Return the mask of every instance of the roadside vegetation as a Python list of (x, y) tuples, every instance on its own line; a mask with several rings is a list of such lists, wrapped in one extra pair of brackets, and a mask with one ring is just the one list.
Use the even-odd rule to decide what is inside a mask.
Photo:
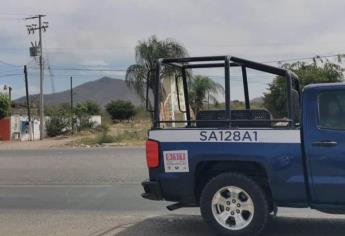
[[(289, 64), (285, 64), (281, 67), (288, 69), (292, 71), (299, 77), (299, 81), (301, 90), (308, 84), (319, 83), (324, 83), (343, 82), (343, 69), (338, 65), (329, 61), (323, 61), (320, 57), (315, 57), (312, 63), (298, 62), (293, 63)], [(274, 117), (286, 117), (287, 113), (286, 82), (278, 76), (269, 84), (268, 91), (263, 98), (264, 105), (267, 109), (271, 111)]]
[(0, 119), (2, 119), (8, 117), (10, 114), (11, 104), (8, 96), (1, 94), (0, 95)]
[(132, 119), (136, 112), (135, 110), (135, 106), (130, 102), (128, 101), (119, 100), (115, 101), (112, 101), (108, 103), (105, 107), (105, 108), (107, 112), (110, 116), (113, 121), (119, 120), (118, 121), (128, 120)]
[(120, 122), (113, 124), (108, 127), (105, 127), (99, 132), (87, 135), (85, 135), (76, 141), (75, 145), (76, 144), (88, 146), (96, 146), (100, 145), (109, 144), (117, 146), (132, 145), (142, 145), (147, 138), (147, 130), (151, 127), (151, 122), (148, 120), (141, 120), (133, 119), (132, 121), (126, 122)]
[[(129, 101), (116, 100), (110, 102), (103, 107), (91, 101), (79, 103), (72, 110), (69, 104), (62, 104), (58, 106), (47, 108), (47, 114), (50, 118), (47, 123), (47, 131), (49, 136), (53, 137), (73, 133), (77, 138), (75, 143), (82, 145), (102, 145), (106, 143), (113, 143), (120, 145), (142, 144), (147, 138), (147, 131), (150, 127), (152, 117), (143, 106), (136, 107)], [(128, 86), (134, 89), (145, 105), (146, 101), (146, 87), (148, 87), (148, 97), (153, 97), (156, 65), (155, 61), (159, 58), (187, 57), (189, 53), (184, 46), (173, 39), (159, 40), (156, 36), (152, 36), (146, 40), (139, 41), (135, 49), (136, 64), (129, 66), (126, 72), (125, 80)], [(224, 96), (224, 87), (206, 76), (200, 75), (194, 75), (187, 73), (191, 109), (194, 114), (203, 109), (224, 109), (224, 101), (218, 98)], [(329, 61), (324, 61), (319, 57), (315, 57), (312, 63), (298, 62), (282, 65), (283, 68), (287, 68), (298, 75), (301, 89), (308, 84), (315, 83), (338, 82), (343, 81), (343, 71), (340, 66)], [(267, 91), (264, 95), (251, 101), (251, 108), (268, 108), (275, 117), (286, 117), (286, 83), (277, 76), (268, 86)], [(170, 67), (163, 67), (161, 72), (163, 80), (161, 90), (162, 94), (161, 99), (162, 112), (170, 109), (165, 101), (169, 94), (165, 87), (177, 75), (177, 71)], [(0, 96), (0, 118), (7, 115), (9, 105), (4, 98)], [(233, 100), (230, 105), (232, 109), (245, 109), (244, 101)], [(102, 125), (98, 126), (89, 118), (99, 114), (102, 118)], [(148, 107), (151, 111), (153, 105), (149, 98)]]
[[(46, 109), (46, 113), (49, 117), (46, 123), (46, 127), (48, 136), (53, 137), (68, 135), (71, 135), (73, 129), (74, 141), (70, 144), (85, 146), (97, 146), (106, 144), (119, 145), (142, 145), (147, 137), (147, 131), (151, 124), (149, 115), (143, 107), (135, 107), (132, 103), (127, 101), (118, 100), (109, 102), (104, 108), (93, 102), (89, 101), (77, 104), (72, 111), (69, 104), (61, 104), (57, 106), (50, 107)], [(90, 118), (95, 115), (100, 115), (102, 119), (102, 124), (97, 126)]]
[(96, 115), (102, 115), (102, 111), (101, 107), (97, 104), (91, 101), (87, 101), (78, 104), (72, 109), (69, 103), (63, 103), (59, 105), (51, 107), (46, 107), (46, 114), (49, 118), (46, 123), (47, 135), (51, 137), (89, 130), (95, 128), (95, 123), (91, 120), (91, 116)]

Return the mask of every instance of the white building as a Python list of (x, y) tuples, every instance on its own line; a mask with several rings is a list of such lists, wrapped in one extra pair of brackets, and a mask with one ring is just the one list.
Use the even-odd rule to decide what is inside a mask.
[(12, 89), (10, 86), (6, 85), (1, 85), (0, 83), (0, 94), (2, 95), (6, 95), (10, 97), (11, 97), (11, 93)]

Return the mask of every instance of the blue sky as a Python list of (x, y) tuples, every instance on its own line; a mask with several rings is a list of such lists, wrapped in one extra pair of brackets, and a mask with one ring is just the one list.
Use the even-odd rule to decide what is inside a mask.
[[(76, 85), (105, 76), (124, 79), (124, 72), (108, 71), (70, 71), (63, 68), (112, 69), (125, 69), (134, 62), (134, 48), (139, 40), (143, 40), (154, 34), (161, 39), (173, 38), (182, 43), (188, 50), (191, 56), (214, 55), (232, 55), (265, 62), (295, 58), (344, 53), (345, 33), (343, 29), (345, 2), (341, 0), (320, 1), (294, 0), (287, 1), (275, 0), (264, 0), (260, 1), (250, 0), (237, 1), (233, 0), (202, 0), (198, 1), (186, 0), (101, 0), (97, 1), (85, 0), (28, 0), (24, 1), (14, 0), (0, 0), (0, 84), (12, 85), (14, 97), (24, 96), (24, 84), (22, 70), (23, 64), (28, 64), (29, 70), (30, 92), (35, 93), (39, 89), (37, 64), (29, 55), (30, 42), (37, 40), (37, 34), (28, 36), (25, 25), (33, 22), (25, 22), (23, 18), (40, 13), (48, 16), (44, 19), (49, 21), (49, 27), (44, 36), (44, 55), (46, 63), (52, 68), (51, 73), (46, 69), (45, 86), (45, 93), (52, 92), (52, 79), (57, 92), (69, 88), (69, 77), (73, 76)], [(249, 74), (252, 97), (260, 96), (270, 80), (269, 75), (252, 73)], [(234, 99), (242, 99), (242, 90), (237, 88), (236, 70), (232, 95)], [(222, 71), (205, 71), (209, 75), (222, 76)]]

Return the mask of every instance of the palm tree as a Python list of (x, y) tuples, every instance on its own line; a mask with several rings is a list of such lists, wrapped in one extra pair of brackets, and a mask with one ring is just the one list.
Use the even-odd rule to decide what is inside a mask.
[(196, 114), (203, 108), (203, 107), (205, 99), (209, 99), (214, 104), (218, 103), (217, 96), (217, 95), (222, 94), (224, 94), (224, 89), (222, 85), (210, 79), (209, 77), (200, 75), (196, 75), (191, 79), (189, 81), (189, 91), (190, 105), (195, 115)]
[[(146, 83), (153, 94), (154, 92), (155, 83), (154, 85), (156, 64), (155, 63), (158, 58), (173, 58), (184, 57), (188, 56), (187, 50), (184, 47), (184, 46), (172, 39), (158, 40), (156, 36), (152, 35), (148, 40), (139, 42), (135, 49), (135, 54), (136, 64), (129, 66), (127, 70), (125, 79), (128, 86), (134, 88), (138, 95), (145, 101), (146, 90), (145, 89)], [(169, 67), (163, 67), (161, 73), (161, 78), (165, 78), (170, 77), (176, 73), (176, 69)], [(161, 83), (161, 91), (164, 96), (164, 90), (163, 83)], [(149, 102), (149, 106), (152, 107), (150, 100)], [(163, 96), (161, 96), (161, 100), (164, 100)]]

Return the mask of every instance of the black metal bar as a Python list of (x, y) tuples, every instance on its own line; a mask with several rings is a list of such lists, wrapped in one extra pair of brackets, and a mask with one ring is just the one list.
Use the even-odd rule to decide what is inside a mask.
[(187, 121), (183, 121), (189, 126), (191, 125), (191, 113), (189, 103), (188, 89), (186, 69), (197, 68), (209, 68), (224, 67), (225, 79), (225, 107), (226, 121), (231, 127), (231, 110), (230, 105), (231, 101), (230, 90), (230, 66), (241, 66), (242, 70), (244, 89), (246, 104), (246, 108), (250, 110), (250, 105), (247, 72), (247, 68), (282, 76), (287, 80), (287, 107), (289, 120), (283, 120), (289, 122), (289, 126), (293, 128), (293, 107), (292, 94), (291, 96), (292, 89), (296, 89), (300, 94), (299, 84), (296, 75), (289, 71), (288, 70), (272, 66), (235, 57), (223, 56), (208, 56), (206, 57), (175, 58), (161, 59), (157, 65), (155, 88), (154, 89), (154, 105), (155, 103), (154, 112), (154, 127), (159, 128), (160, 110), (160, 70), (161, 64), (177, 67), (180, 67), (182, 71), (183, 86), (185, 99)]
[(245, 105), (246, 109), (250, 109), (250, 105), (249, 92), (248, 85), (247, 74), (246, 67), (244, 66), (241, 67), (242, 71), (243, 83), (244, 91), (245, 101)]
[[(225, 75), (225, 114), (226, 120), (230, 120), (231, 115), (230, 106), (230, 70), (230, 57), (225, 57), (225, 65), (224, 69)], [(231, 123), (228, 124), (231, 126)]]
[[(230, 65), (236, 66), (238, 64), (246, 66), (246, 67), (265, 72), (279, 75), (284, 76), (285, 76), (286, 72), (286, 70), (268, 65), (236, 57), (231, 57), (231, 62), (233, 62), (234, 63)], [(221, 61), (225, 60), (226, 56), (212, 56), (208, 57), (200, 57), (178, 58), (168, 58), (162, 59), (162, 63), (170, 64), (173, 63), (184, 63), (193, 62), (214, 61)], [(194, 64), (196, 65), (186, 65), (186, 68), (205, 68), (208, 66), (201, 64), (201, 65)], [(215, 67), (222, 67), (221, 63), (212, 63), (214, 64), (219, 64), (214, 66)], [(213, 65), (211, 64), (209, 65), (213, 68)], [(177, 66), (177, 64), (174, 65)]]
[(224, 61), (226, 56), (207, 56), (205, 57), (198, 57), (180, 58), (166, 58), (162, 59), (162, 63), (170, 63), (174, 62), (179, 63), (183, 63), (199, 61)]
[(291, 72), (290, 73), (294, 83), (294, 89), (299, 93), (297, 94), (301, 95), (300, 87), (300, 83), (299, 82), (298, 77), (295, 73)]
[(183, 66), (182, 71), (183, 86), (184, 92), (186, 114), (187, 122), (187, 126), (190, 126), (191, 124), (190, 119), (191, 119), (189, 103), (189, 100), (188, 87), (186, 74), (186, 70)]
[(154, 103), (154, 126), (155, 128), (159, 128), (160, 122), (159, 124), (160, 116), (160, 79), (160, 75), (161, 61), (159, 58), (156, 63), (155, 86)]
[(178, 108), (181, 113), (186, 113), (186, 111), (183, 111), (181, 108), (179, 94), (180, 94), (179, 91), (178, 81), (179, 75), (175, 75), (175, 83), (177, 95), (178, 107)]
[(183, 65), (182, 65), (178, 63), (172, 63), (174, 62), (167, 64), (170, 65), (180, 68), (182, 68)]
[(297, 90), (299, 97), (299, 102), (301, 102), (301, 97), (300, 84), (298, 79), (295, 79), (295, 89)]
[[(257, 120), (241, 119), (232, 119), (228, 120), (190, 120), (190, 122), (224, 122), (228, 121), (245, 122), (288, 122), (293, 120), (287, 119), (274, 119), (270, 120), (270, 119), (261, 120)], [(162, 120), (158, 122), (161, 123), (187, 123), (187, 121), (183, 120)]]
[(293, 110), (292, 105), (293, 107), (291, 95), (292, 85), (292, 80), (291, 75), (287, 70), (286, 74), (287, 82), (286, 80), (287, 88), (287, 97), (288, 113), (288, 117), (291, 121), (290, 120), (289, 122), (289, 126), (293, 126), (292, 125), (293, 122), (290, 122), (293, 120)]
[(271, 66), (260, 63), (247, 60), (235, 57), (231, 57), (231, 61), (239, 63), (249, 68), (261, 71), (278, 75), (285, 76), (287, 70)]
[[(184, 66), (189, 69), (196, 68), (221, 68), (225, 66), (225, 63), (204, 63), (200, 64), (188, 64)], [(230, 63), (230, 67), (236, 67), (241, 66), (240, 64), (236, 63)]]

